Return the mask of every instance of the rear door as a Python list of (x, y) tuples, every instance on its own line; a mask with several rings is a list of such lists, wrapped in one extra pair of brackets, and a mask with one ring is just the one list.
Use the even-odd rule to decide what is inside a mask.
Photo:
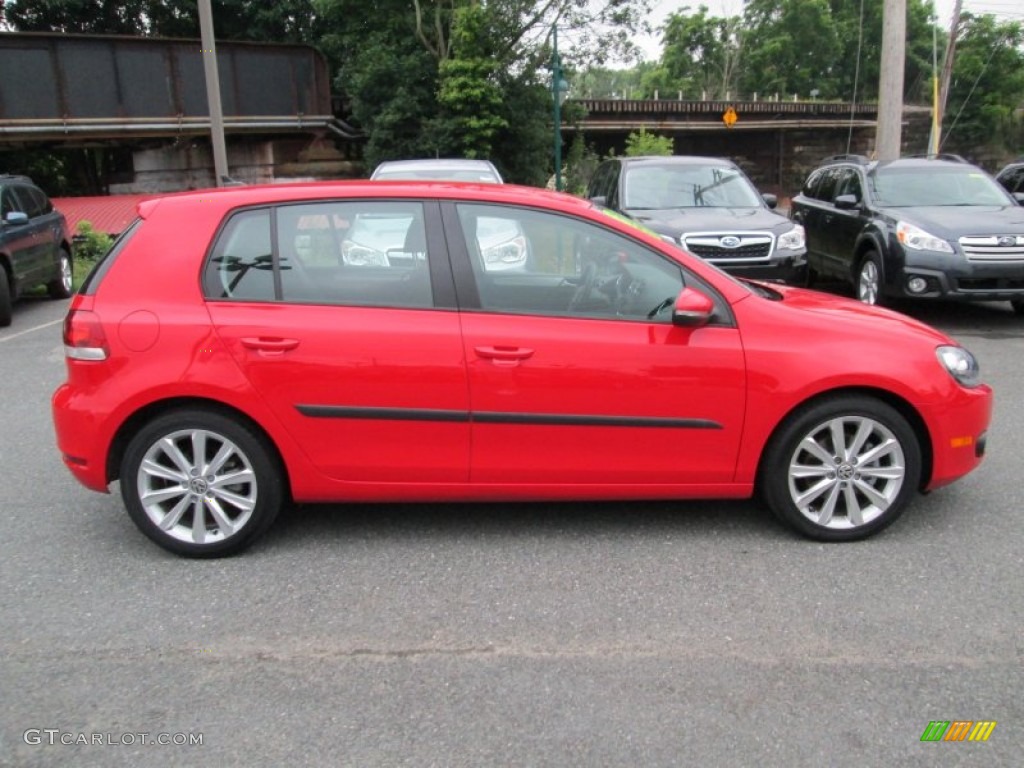
[[(688, 279), (679, 265), (645, 246), (595, 224), (547, 212), (519, 208), (462, 203), (446, 206), (445, 219), (460, 298), (473, 419), (471, 473), (474, 483), (521, 483), (621, 487), (631, 484), (713, 485), (732, 481), (744, 414), (745, 392), (744, 364), (738, 329), (729, 323), (698, 329), (679, 328), (670, 323), (671, 305)], [(480, 220), (507, 219), (526, 239), (532, 258), (519, 272), (486, 270), (486, 249), (499, 246), (483, 242), (478, 233)]]
[(222, 230), (205, 271), (204, 286), (214, 327), (251, 383), (324, 475), (347, 481), (394, 482), (464, 482), (468, 476), (469, 428), (466, 371), (451, 278), (434, 202), (377, 200), (310, 203), (244, 211), (233, 216)]

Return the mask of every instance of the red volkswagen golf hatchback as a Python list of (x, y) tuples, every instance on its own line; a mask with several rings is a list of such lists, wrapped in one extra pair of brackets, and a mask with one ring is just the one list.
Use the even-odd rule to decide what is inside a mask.
[(862, 538), (892, 523), (915, 492), (940, 487), (972, 471), (982, 459), (993, 399), (970, 353), (937, 331), (901, 315), (801, 289), (742, 282), (586, 201), (523, 187), (442, 183), (351, 182), (235, 188), (178, 195), (143, 202), (138, 217), (74, 297), (63, 329), (69, 377), (52, 399), (58, 442), (66, 465), (86, 487), (103, 492), (117, 480), (129, 515), (144, 533), (166, 549), (187, 556), (225, 556), (253, 542), (288, 502), (744, 498), (757, 491), (777, 516), (810, 538), (835, 541)]

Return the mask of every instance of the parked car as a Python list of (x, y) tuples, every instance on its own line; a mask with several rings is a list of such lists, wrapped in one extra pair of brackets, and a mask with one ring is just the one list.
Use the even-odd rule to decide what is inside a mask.
[[(52, 398), (58, 446), (69, 471), (89, 489), (105, 492), (117, 480), (130, 517), (146, 535), (168, 550), (190, 556), (224, 556), (257, 539), (286, 502), (450, 501), (744, 498), (758, 491), (777, 516), (811, 538), (839, 541), (865, 537), (892, 523), (915, 493), (941, 487), (976, 468), (984, 453), (993, 400), (970, 353), (945, 335), (906, 317), (819, 292), (737, 280), (606, 209), (567, 195), (511, 185), (389, 184), (366, 181), (241, 187), (176, 195), (139, 204), (140, 218), (114, 245), (73, 298), (64, 326), (67, 378)], [(422, 235), (422, 258), (354, 267), (333, 255), (320, 256), (310, 225), (338, 227), (384, 211), (397, 224), (399, 211)], [(519, 227), (534, 256), (527, 271), (488, 271), (485, 219)], [(834, 352), (841, 331), (844, 354)]]
[(995, 178), (1020, 204), (1024, 204), (1024, 160), (1018, 160), (1019, 161), (1007, 165), (999, 171)]
[(421, 159), (386, 161), (379, 164), (372, 173), (371, 180), (444, 180), (483, 183), (503, 183), (501, 175), (490, 161), (474, 159), (448, 158), (446, 159)]
[(587, 197), (594, 202), (633, 218), (671, 242), (733, 274), (802, 284), (806, 278), (805, 242), (803, 228), (774, 211), (778, 199), (772, 194), (761, 195), (740, 168), (729, 160), (694, 156), (626, 157), (609, 159), (598, 167), (588, 186)]
[(791, 200), (791, 216), (806, 227), (810, 275), (835, 278), (852, 284), (860, 301), (875, 305), (894, 298), (935, 298), (972, 301), (1010, 301), (1017, 314), (1024, 312), (1024, 209), (983, 170), (953, 156), (905, 158), (887, 162), (871, 161), (860, 155), (840, 155), (828, 159), (810, 174), (800, 193)]
[[(371, 176), (372, 180), (396, 181), (441, 180), (474, 183), (503, 183), (502, 178), (493, 164), (487, 160), (467, 159), (415, 159), (398, 161), (386, 161), (379, 164)], [(527, 242), (515, 222), (498, 219), (490, 221), (485, 217), (480, 219), (479, 226), (485, 268), (490, 271), (517, 271), (525, 268), (530, 258)]]
[(43, 284), (52, 298), (67, 298), (71, 295), (73, 274), (70, 241), (64, 216), (54, 208), (46, 194), (27, 177), (0, 174), (0, 326), (8, 326), (12, 320), (13, 302), (26, 291)]

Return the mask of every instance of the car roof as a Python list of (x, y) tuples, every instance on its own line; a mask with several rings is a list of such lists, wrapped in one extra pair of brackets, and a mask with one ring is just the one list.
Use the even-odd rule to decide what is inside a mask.
[(521, 205), (528, 206), (540, 203), (566, 211), (582, 211), (594, 208), (592, 202), (563, 193), (538, 188), (507, 184), (472, 183), (450, 181), (375, 181), (363, 180), (327, 181), (237, 186), (181, 192), (152, 198), (141, 202), (138, 209), (144, 219), (159, 205), (191, 205), (202, 204), (223, 211), (250, 206), (324, 200), (367, 199), (424, 199)]
[(737, 165), (727, 158), (708, 156), (674, 155), (669, 156), (638, 156), (614, 158), (624, 164), (679, 165), (715, 165), (733, 168)]
[(494, 165), (490, 161), (479, 159), (453, 158), (437, 158), (433, 159), (417, 159), (384, 161), (378, 164), (370, 177), (376, 179), (383, 171), (389, 174), (407, 172), (412, 173), (435, 172), (467, 172), (485, 174), (492, 176), (500, 182), (501, 177)]

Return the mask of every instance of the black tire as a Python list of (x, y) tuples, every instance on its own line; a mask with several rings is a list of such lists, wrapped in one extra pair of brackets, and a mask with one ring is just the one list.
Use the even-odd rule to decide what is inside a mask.
[(868, 251), (864, 255), (858, 266), (854, 282), (855, 293), (858, 300), (866, 304), (877, 306), (882, 306), (885, 302), (883, 294), (883, 276), (881, 259), (876, 251)]
[(73, 261), (70, 255), (66, 249), (62, 247), (59, 252), (59, 275), (47, 284), (48, 295), (53, 299), (67, 299), (72, 295), (73, 275)]
[[(120, 490), (129, 515), (142, 532), (160, 546), (176, 554), (197, 558), (222, 557), (240, 552), (269, 528), (283, 505), (285, 484), (284, 470), (264, 438), (239, 421), (216, 412), (199, 409), (185, 409), (165, 413), (145, 425), (128, 444), (120, 468)], [(203, 462), (197, 465), (195, 457), (202, 450)], [(143, 494), (147, 492), (156, 496), (144, 502)], [(225, 533), (225, 526), (238, 526)]]
[[(899, 517), (912, 495), (917, 491), (921, 475), (921, 450), (917, 437), (905, 418), (892, 407), (874, 398), (856, 395), (838, 395), (817, 401), (792, 414), (767, 444), (760, 468), (759, 488), (765, 501), (778, 518), (803, 534), (819, 541), (849, 541), (865, 538), (885, 528)], [(836, 434), (843, 444), (836, 448)]]
[(10, 325), (12, 321), (12, 306), (11, 289), (6, 271), (1, 265), (0, 268), (0, 327), (6, 327)]
[(1024, 300), (1013, 300), (1011, 303), (1014, 312), (1018, 315), (1024, 315)]

